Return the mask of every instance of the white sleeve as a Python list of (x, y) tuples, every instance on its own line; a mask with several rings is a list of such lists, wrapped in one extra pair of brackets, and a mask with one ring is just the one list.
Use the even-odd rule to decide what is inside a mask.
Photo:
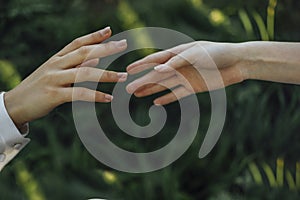
[(0, 95), (0, 171), (2, 170), (4, 166), (8, 163), (18, 154), (20, 150), (26, 146), (29, 143), (30, 139), (24, 137), (28, 134), (28, 124), (24, 125), (26, 130), (24, 134), (20, 133), (20, 132), (10, 117), (6, 109), (4, 99), (4, 93), (3, 91)]

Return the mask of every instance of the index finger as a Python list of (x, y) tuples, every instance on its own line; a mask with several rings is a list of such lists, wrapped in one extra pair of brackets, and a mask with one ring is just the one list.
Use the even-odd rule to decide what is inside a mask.
[(192, 43), (188, 43), (179, 45), (169, 49), (162, 51), (149, 55), (144, 58), (137, 61), (131, 64), (127, 67), (127, 72), (130, 74), (136, 74), (147, 69), (154, 67), (160, 64), (163, 64), (167, 62), (174, 57), (187, 49), (194, 45), (193, 41)]
[(99, 31), (83, 36), (78, 38), (74, 40), (69, 44), (62, 49), (62, 50), (57, 53), (58, 56), (63, 56), (83, 46), (91, 45), (100, 43), (101, 42), (110, 37), (111, 33), (111, 31), (110, 27), (107, 27)]
[(127, 67), (127, 72), (130, 74), (136, 74), (143, 71), (153, 67), (159, 64), (165, 63), (167, 61), (174, 55), (172, 52), (168, 51), (162, 51), (146, 56), (146, 57), (135, 62), (131, 64)]

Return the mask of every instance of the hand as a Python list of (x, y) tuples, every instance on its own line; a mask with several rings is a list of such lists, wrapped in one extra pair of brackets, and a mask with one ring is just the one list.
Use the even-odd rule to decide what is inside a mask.
[(145, 75), (129, 84), (127, 87), (127, 91), (134, 94), (139, 97), (147, 96), (156, 93), (163, 91), (167, 89), (172, 89), (172, 92), (158, 98), (154, 102), (155, 105), (164, 105), (172, 102), (184, 97), (195, 93), (218, 89), (243, 81), (246, 77), (245, 73), (239, 63), (239, 50), (238, 45), (226, 43), (200, 42), (194, 42), (192, 43), (184, 44), (165, 51), (162, 51), (148, 56), (128, 66), (127, 70), (129, 74), (135, 74), (154, 67), (155, 68)]
[(126, 49), (127, 45), (126, 40), (107, 42), (109, 43), (100, 43), (111, 36), (111, 29), (108, 27), (99, 31), (76, 39), (53, 56), (23, 81), (15, 88), (5, 94), (5, 102), (7, 110), (16, 125), (20, 126), (25, 123), (41, 117), (47, 114), (56, 107), (66, 102), (76, 101), (103, 102), (110, 102), (113, 98), (111, 95), (81, 87), (72, 87), (71, 85), (76, 82), (94, 81), (97, 82), (124, 82), (127, 78), (127, 73), (120, 73), (94, 68), (98, 63), (100, 58), (120, 52)]

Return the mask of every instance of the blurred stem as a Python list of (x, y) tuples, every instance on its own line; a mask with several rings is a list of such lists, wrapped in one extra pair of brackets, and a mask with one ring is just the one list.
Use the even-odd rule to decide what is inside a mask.
[(264, 170), (269, 182), (270, 186), (273, 187), (277, 187), (277, 183), (275, 177), (275, 176), (271, 168), (267, 163), (263, 162), (262, 165), (263, 170)]
[(277, 182), (278, 186), (283, 186), (284, 178), (284, 160), (282, 158), (278, 158), (277, 161), (276, 170), (276, 174)]
[(261, 16), (255, 11), (253, 11), (253, 17), (258, 27), (260, 34), (262, 40), (265, 41), (269, 41), (269, 35), (265, 24)]
[(275, 9), (277, 5), (277, 0), (269, 0), (269, 3), (267, 11), (267, 31), (268, 29), (269, 38), (272, 40), (274, 40), (274, 36), (275, 22)]
[(38, 182), (34, 178), (30, 172), (28, 171), (24, 163), (23, 162), (19, 162), (15, 164), (16, 168), (16, 177), (19, 184), (23, 189), (29, 200), (45, 200), (44, 194), (43, 194)]
[(290, 190), (296, 190), (296, 185), (291, 172), (288, 170), (286, 170), (285, 177), (286, 175), (286, 180)]
[(257, 166), (254, 162), (252, 162), (249, 164), (249, 168), (250, 172), (251, 173), (256, 184), (261, 185), (263, 184), (263, 182), (261, 174)]
[(297, 189), (300, 189), (300, 162), (297, 162), (296, 165), (296, 185)]
[(253, 27), (251, 23), (250, 19), (247, 13), (244, 9), (240, 9), (242, 10), (239, 10), (239, 16), (242, 23), (245, 29), (248, 36), (253, 36)]

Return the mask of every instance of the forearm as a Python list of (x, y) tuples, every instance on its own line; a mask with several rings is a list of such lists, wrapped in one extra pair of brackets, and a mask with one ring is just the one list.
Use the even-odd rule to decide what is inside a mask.
[(238, 65), (245, 77), (245, 79), (251, 79), (271, 81), (285, 83), (300, 84), (300, 43), (274, 42), (248, 42), (244, 43), (237, 44), (238, 55), (239, 59)]

